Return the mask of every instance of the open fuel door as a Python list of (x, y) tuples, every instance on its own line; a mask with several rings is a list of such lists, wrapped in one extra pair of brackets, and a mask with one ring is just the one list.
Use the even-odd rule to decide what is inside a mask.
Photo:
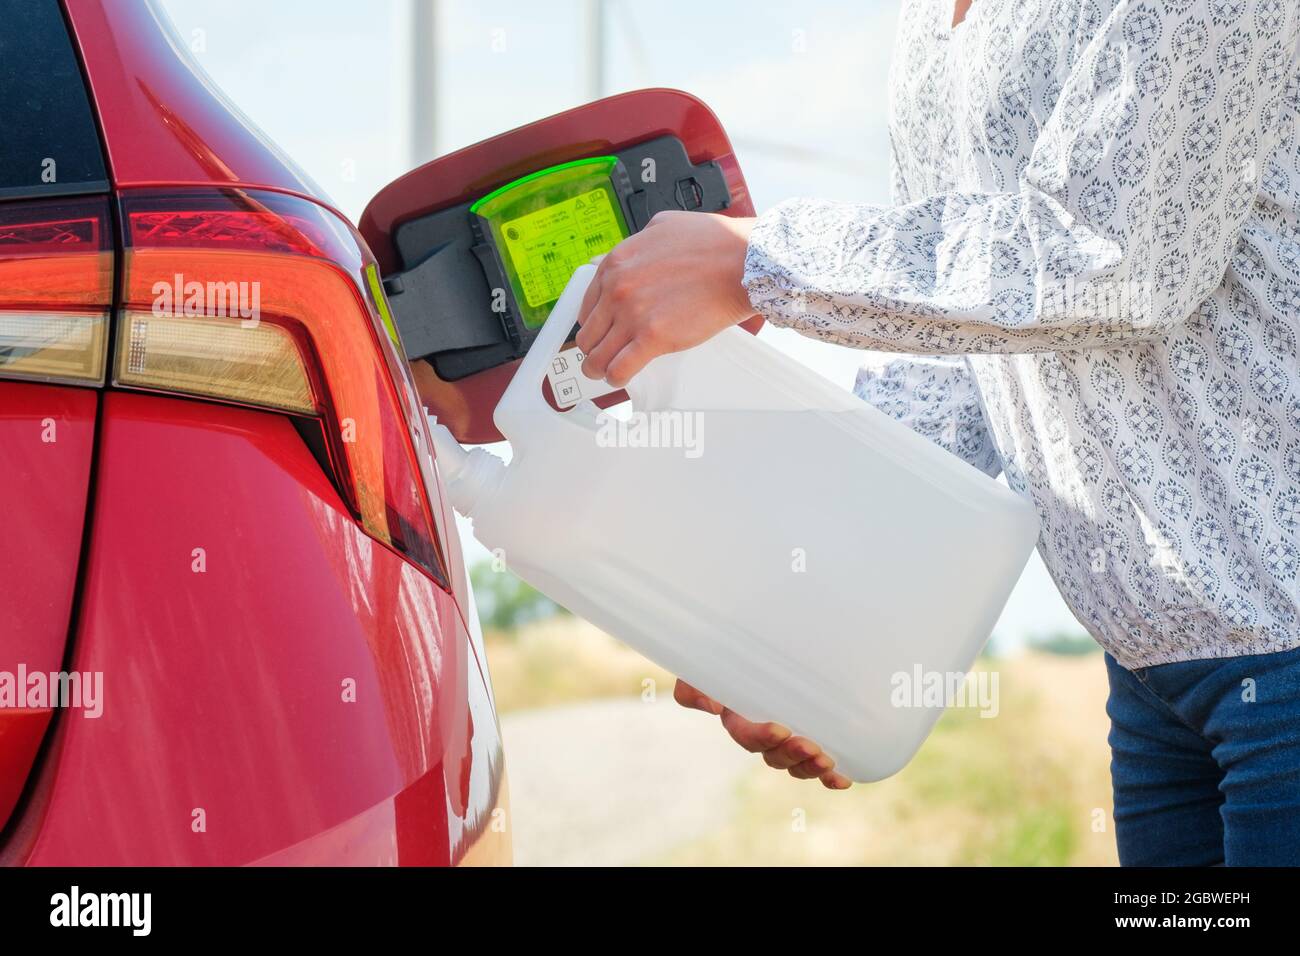
[[(380, 263), (392, 318), (414, 367), (423, 402), (462, 442), (483, 443), (501, 439), (491, 419), (496, 403), (575, 268), (643, 228), (656, 212), (675, 209), (750, 216), (754, 210), (730, 142), (714, 114), (699, 100), (678, 90), (652, 89), (617, 95), (524, 126), (427, 163), (390, 184), (374, 197), (361, 218), (360, 229)], [(606, 397), (601, 405), (621, 399), (622, 392)]]

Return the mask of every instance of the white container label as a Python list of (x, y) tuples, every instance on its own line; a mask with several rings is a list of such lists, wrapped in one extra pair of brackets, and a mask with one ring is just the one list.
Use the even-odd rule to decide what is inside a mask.
[(584, 353), (575, 345), (565, 348), (554, 356), (547, 371), (547, 377), (559, 408), (567, 409), (585, 400), (595, 399), (619, 391), (602, 379), (592, 379), (582, 374), (581, 365), (585, 357)]

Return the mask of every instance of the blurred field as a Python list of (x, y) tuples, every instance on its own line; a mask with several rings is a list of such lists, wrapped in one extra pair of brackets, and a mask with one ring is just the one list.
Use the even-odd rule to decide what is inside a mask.
[(980, 667), (1000, 671), (1000, 713), (984, 719), (974, 710), (950, 710), (910, 766), (887, 781), (836, 794), (767, 769), (759, 758), (733, 749), (714, 717), (682, 711), (671, 703), (672, 677), (581, 620), (559, 617), (528, 625), (515, 636), (488, 633), (488, 656), (503, 724), (515, 816), (516, 859), (522, 863), (929, 865), (1107, 865), (1115, 863), (1104, 705), (1107, 683), (1100, 655), (1060, 656), (1036, 653), (982, 661)]
[(490, 670), (499, 713), (615, 697), (640, 698), (645, 680), (654, 680), (657, 688), (671, 695), (672, 679), (668, 673), (581, 619), (567, 616), (555, 616), (524, 626), (512, 635), (487, 629), (485, 636)]

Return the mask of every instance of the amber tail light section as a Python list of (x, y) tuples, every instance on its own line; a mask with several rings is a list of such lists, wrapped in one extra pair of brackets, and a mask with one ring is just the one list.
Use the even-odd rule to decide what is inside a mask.
[(367, 533), (410, 559), (446, 588), (448, 579), (440, 550), (431, 488), (436, 489), (426, 428), (407, 365), (381, 299), (376, 301), (373, 258), (348, 224), (321, 206), (295, 197), (254, 190), (191, 190), (170, 192), (127, 192), (121, 198), (124, 262), (112, 371), (114, 386), (173, 393), (264, 408), (322, 420), (330, 459), (350, 507)]
[(0, 377), (48, 382), (99, 385), (104, 381), (109, 309), (112, 298), (113, 247), (107, 199), (100, 197), (0, 204)]

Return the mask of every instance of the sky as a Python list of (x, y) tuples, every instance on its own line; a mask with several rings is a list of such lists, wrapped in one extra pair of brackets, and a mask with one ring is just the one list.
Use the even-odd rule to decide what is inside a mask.
[[(899, 0), (859, 0), (853, 3), (816, 0), (715, 0), (711, 2), (604, 0), (603, 95), (654, 85), (682, 88), (708, 102), (728, 130), (759, 212), (792, 195), (884, 204), (888, 202), (887, 75)], [(276, 0), (161, 0), (185, 42), (223, 91), (324, 189), (338, 208), (355, 221), (376, 191), (428, 157), (413, 157), (410, 32), (412, 4), (432, 0)], [(586, 0), (438, 0), (435, 26), (437, 59), (434, 116), (419, 119), (434, 130), (435, 156), (590, 100)], [(1082, 630), (1061, 601), (1038, 557), (1033, 557), (994, 632), (1001, 647), (1013, 648), (1030, 635)], [(775, 346), (847, 389), (864, 354), (812, 340), (786, 330), (766, 329), (763, 334)], [(461, 526), (472, 559), (477, 552)]]

